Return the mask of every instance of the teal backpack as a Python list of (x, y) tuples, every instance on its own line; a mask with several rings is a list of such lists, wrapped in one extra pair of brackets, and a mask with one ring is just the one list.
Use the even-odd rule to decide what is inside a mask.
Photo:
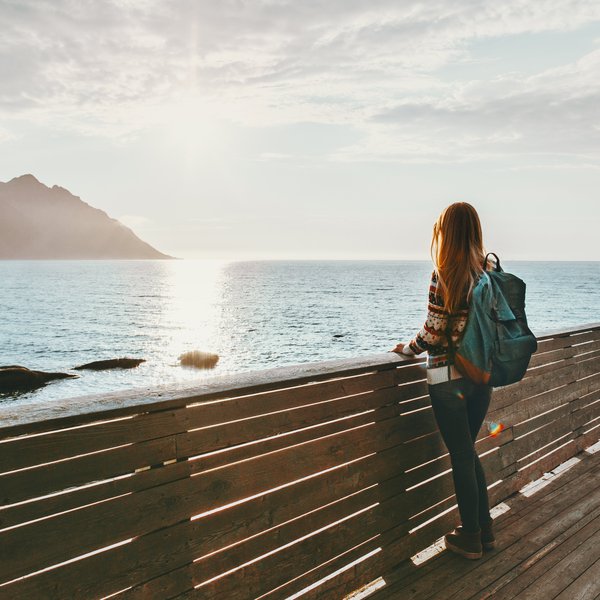
[[(450, 356), (459, 372), (476, 383), (500, 387), (514, 383), (522, 379), (528, 367), (531, 356), (537, 349), (537, 339), (528, 326), (525, 310), (525, 296), (526, 284), (521, 278), (502, 270), (498, 256), (494, 253), (488, 253), (484, 259), (484, 271), (473, 288), (468, 317), (459, 347), (455, 349), (450, 334), (448, 337)], [(495, 256), (495, 267), (489, 271), (485, 270), (489, 255)]]

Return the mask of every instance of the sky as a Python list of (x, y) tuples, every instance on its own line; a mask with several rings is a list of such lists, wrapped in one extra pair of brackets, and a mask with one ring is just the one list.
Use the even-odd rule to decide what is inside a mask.
[(486, 248), (509, 260), (600, 260), (600, 3), (596, 0), (411, 1), (385, 0), (100, 0), (0, 0), (0, 182), (29, 172), (48, 186), (59, 185), (118, 219), (163, 252), (183, 258), (240, 259), (428, 259), (432, 225), (443, 208), (454, 201), (468, 201), (480, 212)]

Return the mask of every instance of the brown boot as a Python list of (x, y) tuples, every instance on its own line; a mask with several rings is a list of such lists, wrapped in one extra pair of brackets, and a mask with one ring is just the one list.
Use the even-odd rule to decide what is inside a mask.
[(486, 523), (481, 525), (481, 536), (482, 548), (485, 550), (489, 550), (494, 549), (496, 545), (493, 530), (493, 519), (491, 519)]
[(472, 533), (463, 531), (462, 526), (457, 526), (452, 533), (445, 534), (444, 539), (446, 548), (469, 559), (478, 559), (482, 557), (482, 552), (481, 529)]

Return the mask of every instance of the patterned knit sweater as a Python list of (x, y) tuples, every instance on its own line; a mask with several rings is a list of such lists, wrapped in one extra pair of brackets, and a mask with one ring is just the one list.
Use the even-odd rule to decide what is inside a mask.
[[(425, 323), (408, 345), (414, 354), (419, 354), (427, 350), (428, 355), (426, 364), (428, 373), (428, 381), (433, 384), (439, 380), (443, 372), (447, 373), (447, 366), (453, 362), (450, 357), (446, 329), (448, 321), (448, 312), (443, 309), (443, 299), (438, 284), (437, 276), (435, 270), (432, 273), (429, 288), (429, 296), (427, 316)], [(455, 349), (459, 347), (468, 316), (468, 304), (465, 297), (457, 309), (452, 315), (452, 320), (451, 334)], [(453, 376), (458, 378), (459, 374), (455, 372)]]

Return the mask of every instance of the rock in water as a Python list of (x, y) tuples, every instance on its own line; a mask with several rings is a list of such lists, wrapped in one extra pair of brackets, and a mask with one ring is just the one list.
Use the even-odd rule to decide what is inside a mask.
[(201, 369), (213, 368), (218, 361), (219, 357), (217, 354), (199, 351), (192, 351), (181, 354), (179, 358), (181, 366), (188, 366)]
[(79, 375), (57, 372), (47, 372), (32, 370), (22, 366), (16, 365), (0, 366), (0, 392), (13, 392), (27, 390), (32, 390), (44, 386), (48, 381), (67, 378), (75, 378)]
[(141, 363), (146, 361), (145, 359), (129, 358), (115, 358), (117, 359), (112, 359), (96, 361), (75, 367), (74, 370), (103, 370), (116, 368), (123, 369), (128, 369), (137, 367)]

